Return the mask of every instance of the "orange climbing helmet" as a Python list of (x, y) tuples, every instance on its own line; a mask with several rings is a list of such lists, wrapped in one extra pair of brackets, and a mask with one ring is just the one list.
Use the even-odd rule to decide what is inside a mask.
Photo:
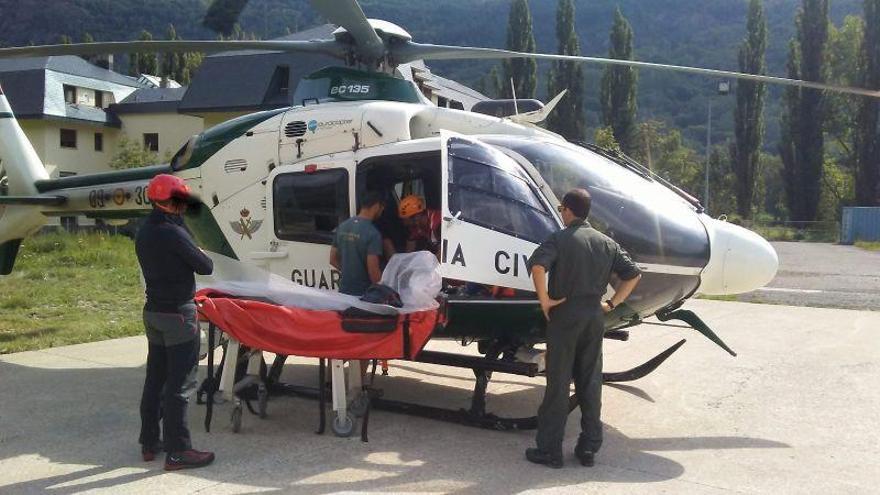
[(408, 195), (401, 200), (398, 209), (399, 217), (404, 219), (409, 218), (426, 210), (426, 204), (423, 197), (415, 195)]

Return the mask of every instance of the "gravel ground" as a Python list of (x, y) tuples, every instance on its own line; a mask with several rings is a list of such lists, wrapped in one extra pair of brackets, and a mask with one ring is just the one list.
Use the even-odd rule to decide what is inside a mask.
[(880, 310), (880, 252), (866, 250), (852, 246), (817, 243), (778, 242), (772, 243), (779, 256), (780, 266), (775, 278), (767, 287), (737, 297), (740, 301), (802, 306), (873, 310)]

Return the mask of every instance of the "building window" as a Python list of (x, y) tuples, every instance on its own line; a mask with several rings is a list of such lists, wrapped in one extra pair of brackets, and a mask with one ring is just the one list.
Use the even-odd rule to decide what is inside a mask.
[(103, 108), (104, 106), (104, 100), (103, 96), (104, 96), (102, 91), (95, 91), (95, 107), (99, 108)]
[(97, 133), (97, 131), (94, 135), (94, 147), (95, 151), (102, 152), (103, 150), (103, 133)]
[(343, 168), (311, 173), (291, 173), (278, 175), (273, 184), (273, 204), (276, 236), (280, 239), (285, 240), (331, 244), (333, 237), (333, 232), (340, 223), (349, 217), (348, 174)]
[(70, 129), (60, 129), (60, 146), (63, 148), (70, 148), (74, 149), (77, 148), (77, 135), (76, 130)]
[(158, 133), (143, 133), (144, 147), (145, 149), (154, 152), (159, 152), (159, 137)]
[(63, 85), (64, 95), (64, 99), (67, 104), (77, 104), (77, 92), (76, 87), (68, 85)]

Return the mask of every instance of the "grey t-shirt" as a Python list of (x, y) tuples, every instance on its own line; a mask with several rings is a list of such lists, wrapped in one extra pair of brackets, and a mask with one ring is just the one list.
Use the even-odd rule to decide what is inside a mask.
[(381, 256), (383, 252), (381, 234), (370, 220), (355, 216), (345, 221), (337, 227), (332, 245), (338, 250), (341, 271), (340, 292), (351, 295), (362, 296), (371, 283), (367, 267), (367, 255), (374, 255)]

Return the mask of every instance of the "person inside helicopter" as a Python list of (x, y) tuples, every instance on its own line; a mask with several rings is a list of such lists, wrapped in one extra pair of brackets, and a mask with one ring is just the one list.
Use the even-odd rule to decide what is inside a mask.
[(402, 198), (398, 207), (398, 214), (408, 230), (406, 246), (406, 252), (412, 252), (422, 250), (430, 251), (439, 258), (441, 241), (440, 231), (442, 216), (439, 210), (427, 208), (425, 198), (412, 194)]

